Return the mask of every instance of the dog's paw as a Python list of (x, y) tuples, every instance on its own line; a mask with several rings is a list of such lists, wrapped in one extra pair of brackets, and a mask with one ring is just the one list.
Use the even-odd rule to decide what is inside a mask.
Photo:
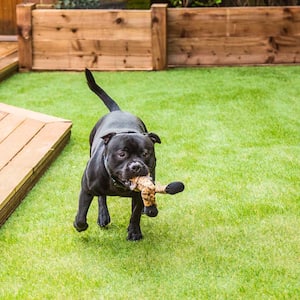
[(102, 207), (99, 212), (98, 217), (98, 218), (97, 222), (100, 227), (104, 227), (108, 225), (111, 221), (109, 212), (106, 206), (104, 207)]
[(130, 241), (137, 241), (142, 239), (143, 237), (144, 236), (140, 233), (128, 233), (127, 240)]
[(79, 232), (81, 232), (87, 230), (88, 226), (88, 224), (86, 223), (82, 223), (78, 222), (75, 220), (73, 224), (74, 228)]
[(143, 237), (142, 233), (139, 226), (138, 227), (130, 225), (128, 228), (128, 232), (127, 239), (129, 241), (137, 241), (142, 239)]
[(100, 214), (98, 218), (98, 221), (97, 222), (100, 227), (105, 227), (111, 222), (110, 217), (111, 216), (107, 213), (102, 213), (104, 214)]

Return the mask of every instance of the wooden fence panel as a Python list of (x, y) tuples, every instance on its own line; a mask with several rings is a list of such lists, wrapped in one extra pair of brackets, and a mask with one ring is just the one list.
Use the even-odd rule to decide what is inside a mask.
[(260, 64), (283, 63), (300, 63), (300, 11), (298, 7), (255, 7), (239, 8), (222, 8), (214, 9), (210, 8), (194, 9), (168, 9), (168, 64), (172, 66), (222, 65)]
[(22, 0), (0, 0), (0, 35), (13, 35), (17, 33), (16, 22), (16, 5), (22, 2)]

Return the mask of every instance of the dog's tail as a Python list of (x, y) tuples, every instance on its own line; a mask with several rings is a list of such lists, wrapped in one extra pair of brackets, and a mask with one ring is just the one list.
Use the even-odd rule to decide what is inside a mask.
[(119, 106), (100, 86), (98, 86), (90, 70), (86, 68), (85, 71), (85, 73), (88, 85), (91, 90), (101, 99), (111, 112), (114, 111), (121, 110)]

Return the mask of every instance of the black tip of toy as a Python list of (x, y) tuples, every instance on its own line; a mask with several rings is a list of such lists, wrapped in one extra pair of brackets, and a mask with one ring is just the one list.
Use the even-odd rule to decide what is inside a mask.
[(172, 195), (183, 191), (184, 189), (184, 184), (181, 182), (173, 182), (169, 184), (168, 184), (165, 190), (167, 194), (171, 194)]

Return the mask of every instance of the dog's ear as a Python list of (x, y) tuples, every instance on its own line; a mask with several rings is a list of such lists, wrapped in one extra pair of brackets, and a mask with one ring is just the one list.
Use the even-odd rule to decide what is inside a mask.
[(161, 144), (161, 142), (160, 137), (156, 134), (151, 132), (149, 133), (148, 134), (149, 138), (151, 139), (153, 143), (157, 143)]
[(110, 133), (106, 135), (101, 137), (104, 141), (104, 144), (107, 145), (109, 141), (110, 141), (112, 137), (116, 135), (116, 133)]

